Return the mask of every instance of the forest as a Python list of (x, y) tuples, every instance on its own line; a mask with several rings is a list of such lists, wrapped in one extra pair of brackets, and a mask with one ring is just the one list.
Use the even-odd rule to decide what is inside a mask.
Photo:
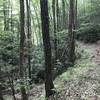
[(0, 0), (0, 100), (100, 100), (100, 0)]

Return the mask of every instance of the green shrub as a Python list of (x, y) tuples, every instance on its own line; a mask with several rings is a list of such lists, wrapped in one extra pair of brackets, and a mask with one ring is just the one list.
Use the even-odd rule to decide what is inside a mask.
[(5, 62), (13, 65), (17, 65), (18, 63), (18, 46), (19, 48), (18, 44), (19, 46), (18, 41), (16, 38), (16, 35), (13, 33), (8, 31), (4, 32), (6, 31), (2, 32), (0, 32), (0, 60), (1, 58), (4, 63), (5, 63)]
[(82, 41), (86, 43), (92, 43), (98, 41), (100, 38), (100, 25), (94, 25), (90, 23), (86, 23), (88, 24), (82, 24), (78, 30), (77, 31), (76, 35), (76, 39)]
[[(41, 77), (45, 77), (43, 76), (38, 76), (39, 73), (40, 75), (40, 72), (44, 70), (45, 66), (44, 68), (44, 56), (43, 47), (40, 45), (36, 46), (34, 46), (32, 54), (32, 61), (31, 59), (32, 65), (32, 77), (33, 81), (35, 81), (39, 82), (39, 78)], [(43, 74), (41, 74), (41, 75), (42, 75)]]

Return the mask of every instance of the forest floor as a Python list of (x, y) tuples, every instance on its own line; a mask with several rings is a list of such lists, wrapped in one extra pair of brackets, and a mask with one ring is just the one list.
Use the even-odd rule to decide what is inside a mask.
[[(81, 56), (76, 62), (74, 67), (68, 68), (68, 70), (61, 75), (57, 77), (54, 81), (55, 87), (57, 92), (55, 97), (56, 99), (54, 100), (100, 100), (100, 42), (97, 43), (93, 44), (91, 44), (77, 43), (78, 46), (77, 49), (81, 54)], [(34, 85), (34, 87), (31, 91), (30, 90), (28, 94), (30, 97), (30, 99), (28, 100), (44, 100), (45, 91), (44, 89), (44, 85)], [(20, 100), (20, 94), (17, 94), (16, 97)], [(7, 100), (12, 100), (10, 99), (4, 99)], [(51, 98), (50, 100), (52, 100)]]
[[(86, 44), (80, 43), (79, 45), (80, 47), (78, 48), (83, 48), (83, 49), (88, 51), (89, 55), (88, 54), (88, 58), (84, 59), (84, 61), (81, 61), (79, 60), (76, 65), (77, 66), (78, 63), (80, 67), (83, 63), (83, 66), (85, 64), (84, 68), (81, 69), (81, 73), (80, 70), (77, 75), (74, 76), (76, 77), (72, 77), (72, 79), (64, 81), (63, 80), (62, 88), (64, 88), (60, 91), (59, 96), (60, 94), (59, 98), (56, 99), (59, 100), (100, 100), (100, 42), (99, 42), (95, 44)], [(76, 74), (75, 71), (71, 71), (74, 73), (72, 74)], [(75, 69), (80, 69), (78, 68), (76, 67), (77, 68)], [(81, 63), (81, 65), (79, 64)], [(86, 70), (85, 68), (86, 66)], [(79, 70), (77, 70), (75, 70), (77, 71)]]

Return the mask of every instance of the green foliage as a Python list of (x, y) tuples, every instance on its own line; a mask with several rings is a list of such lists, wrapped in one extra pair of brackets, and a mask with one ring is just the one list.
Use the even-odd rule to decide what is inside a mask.
[(69, 67), (66, 72), (65, 72), (56, 79), (55, 78), (54, 84), (55, 82), (55, 88), (56, 86), (57, 90), (60, 90), (58, 91), (62, 90), (62, 89), (63, 85), (62, 87), (63, 82), (65, 82), (69, 81), (77, 76), (79, 76), (83, 73), (89, 70), (90, 69), (94, 68), (96, 65), (92, 62), (89, 60), (91, 59), (90, 56), (91, 56), (90, 53), (91, 55), (90, 49), (83, 49), (85, 48), (82, 49), (78, 47), (77, 50), (81, 55), (81, 58), (77, 60), (77, 61), (74, 66), (75, 67)]
[(76, 38), (79, 40), (83, 41), (87, 43), (92, 43), (98, 41), (100, 38), (100, 25), (95, 25), (91, 23), (86, 23), (88, 24), (82, 24), (78, 30), (77, 31)]
[[(1, 32), (0, 33), (0, 43), (5, 43), (6, 42), (7, 43), (7, 42), (10, 43), (12, 42), (12, 40), (14, 37), (13, 33), (9, 31), (3, 31)], [(5, 41), (5, 42), (4, 42), (4, 41)], [(5, 44), (5, 45), (6, 45), (6, 44)]]
[[(40, 77), (37, 76), (39, 72), (40, 73), (42, 70), (43, 72), (45, 67), (44, 64), (44, 55), (42, 47), (43, 48), (40, 44), (40, 46), (34, 46), (32, 54), (32, 61), (31, 59), (32, 65), (32, 77), (35, 82), (36, 79), (39, 83), (39, 79), (36, 78), (41, 78), (45, 76), (38, 76)], [(43, 74), (41, 73), (41, 75), (45, 75)]]
[(18, 42), (16, 38), (16, 35), (11, 32), (7, 31), (8, 32), (0, 32), (0, 58), (2, 61), (2, 63), (6, 64), (4, 63), (15, 65), (19, 64), (18, 63)]

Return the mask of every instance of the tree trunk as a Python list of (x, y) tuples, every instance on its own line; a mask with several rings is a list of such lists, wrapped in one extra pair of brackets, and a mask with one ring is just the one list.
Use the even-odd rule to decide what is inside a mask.
[[(11, 32), (15, 33), (14, 32), (14, 30), (13, 27), (14, 29), (13, 24), (13, 15), (12, 11), (13, 13), (12, 9), (13, 11), (12, 7), (12, 3), (11, 6), (11, 13), (10, 11), (11, 15), (11, 23), (10, 21), (11, 25)], [(13, 0), (11, 0), (10, 4), (12, 1)]]
[[(5, 100), (3, 99), (2, 90), (2, 84), (0, 84), (0, 100)], [(1, 67), (0, 69), (0, 74), (1, 76)], [(0, 77), (0, 78), (1, 78), (2, 77)], [(0, 79), (0, 81), (1, 81), (1, 80)]]
[(78, 24), (76, 23), (78, 23), (77, 18), (77, 0), (75, 0), (75, 10), (74, 17), (75, 15), (74, 22), (74, 29), (77, 29), (78, 25), (77, 27)]
[(7, 1), (3, 1), (3, 8), (4, 20), (4, 31), (7, 31), (8, 30), (7, 23), (8, 25), (7, 20)]
[(31, 79), (31, 24), (30, 11), (30, 5), (28, 4), (30, 4), (30, 0), (29, 1), (27, 0), (26, 0), (26, 4), (27, 14), (27, 31), (28, 45), (28, 71), (29, 79)]
[(24, 18), (25, 14), (24, 13), (24, 0), (20, 0), (20, 76), (23, 77), (24, 75), (24, 49), (25, 41), (25, 37), (24, 24), (25, 26)]
[(62, 22), (63, 20), (63, 29), (67, 28), (66, 27), (66, 17), (65, 4), (65, 0), (62, 0), (62, 8), (63, 18)]
[(56, 0), (56, 12), (57, 24), (57, 32), (59, 32), (59, 27), (60, 29), (59, 24), (60, 24), (59, 21), (59, 0)]
[(57, 61), (57, 34), (56, 31), (57, 33), (56, 22), (56, 17), (55, 8), (56, 4), (55, 6), (56, 3), (55, 0), (52, 0), (52, 6), (53, 18), (54, 30), (54, 41), (55, 53), (55, 61)]
[(3, 97), (2, 92), (1, 94), (1, 89), (0, 92), (0, 100), (4, 100)]
[(69, 35), (69, 39), (68, 50), (69, 48), (68, 52), (69, 50), (68, 55), (68, 60), (72, 65), (74, 63), (75, 59), (75, 41), (74, 30), (73, 32), (74, 28), (74, 1), (76, 0), (70, 0), (70, 4), (69, 15), (69, 30), (68, 28)]
[(24, 31), (25, 23), (25, 19), (24, 6), (24, 0), (20, 0), (20, 72), (21, 84), (21, 90), (22, 100), (28, 100), (28, 99), (25, 88), (26, 87), (22, 86), (24, 83), (23, 84), (24, 73), (25, 69), (24, 68), (24, 62), (25, 64), (24, 59), (24, 54), (25, 50), (24, 52), (25, 40), (25, 29)]
[[(12, 94), (13, 100), (16, 100), (15, 93), (14, 85), (13, 80), (13, 73), (10, 78), (10, 76), (8, 76), (8, 78), (12, 92)], [(8, 72), (7, 74), (9, 74)]]
[(20, 100), (28, 100), (28, 95), (27, 97), (26, 91), (24, 86), (21, 86), (21, 91), (22, 99)]
[(48, 7), (48, 0), (40, 0), (41, 12), (41, 16), (42, 26), (42, 30), (43, 40), (44, 48), (45, 62), (45, 75), (46, 73), (45, 77), (46, 75), (45, 80), (45, 85), (46, 97), (50, 97), (48, 96), (53, 95), (53, 90), (51, 90), (55, 87), (54, 86), (52, 79), (52, 69), (51, 65), (52, 67), (51, 62), (51, 47), (50, 43), (49, 28), (49, 22)]

